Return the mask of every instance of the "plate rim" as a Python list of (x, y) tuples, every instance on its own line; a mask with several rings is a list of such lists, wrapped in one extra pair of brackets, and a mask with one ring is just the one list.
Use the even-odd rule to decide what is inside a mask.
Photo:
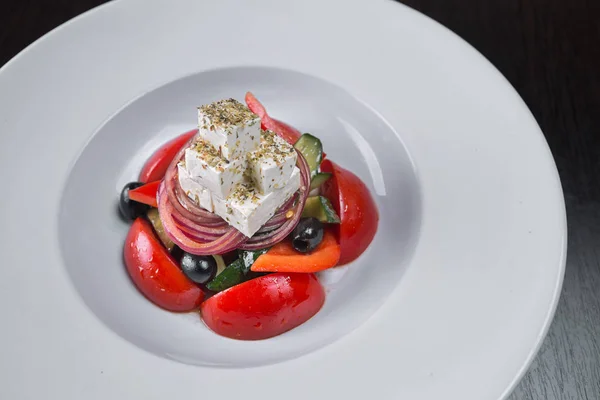
[[(481, 53), (468, 42), (446, 27), (426, 15), (419, 12), (404, 4), (395, 2), (394, 7), (402, 7), (427, 19), (445, 30), (449, 34), (460, 41), (462, 45), (466, 45), (476, 54), (488, 63), (499, 77), (509, 86), (520, 101), (522, 107), (529, 115), (538, 129), (538, 133), (541, 137), (545, 149), (551, 163), (556, 186), (560, 195), (559, 199), (562, 217), (561, 225), (562, 243), (561, 256), (558, 267), (558, 279), (555, 283), (550, 306), (546, 313), (543, 324), (537, 335), (535, 346), (530, 350), (517, 374), (499, 398), (506, 399), (523, 377), (538, 353), (549, 330), (559, 302), (566, 269), (567, 251), (568, 242), (567, 217), (563, 191), (556, 163), (545, 138), (535, 118), (514, 87), (498, 69)], [(56, 27), (39, 38), (22, 50), (3, 65), (0, 69), (0, 76), (13, 64), (17, 62), (34, 48), (42, 45), (57, 33), (71, 26), (73, 22), (81, 20), (100, 11), (119, 6), (128, 2), (125, 0), (107, 2), (95, 7), (80, 14)], [(119, 109), (135, 99), (135, 98), (121, 105)], [(416, 171), (419, 176), (419, 166), (416, 162)], [(161, 85), (151, 87), (148, 91), (153, 90)], [(413, 158), (413, 153), (409, 151), (409, 157)]]

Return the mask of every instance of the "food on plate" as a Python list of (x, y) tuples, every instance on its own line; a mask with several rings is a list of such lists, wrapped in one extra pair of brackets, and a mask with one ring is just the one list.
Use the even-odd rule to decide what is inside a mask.
[(302, 217), (313, 217), (324, 223), (340, 223), (340, 219), (331, 202), (326, 196), (317, 195), (307, 198), (303, 212)]
[(169, 252), (174, 251), (175, 245), (165, 232), (157, 209), (155, 208), (150, 208), (146, 214), (147, 218), (152, 225), (156, 234), (162, 243), (167, 249)]
[(180, 266), (184, 274), (192, 281), (199, 284), (205, 284), (211, 280), (216, 276), (218, 267), (215, 259), (213, 256), (199, 255), (184, 253), (180, 261)]
[(332, 232), (328, 231), (323, 235), (323, 239), (313, 251), (306, 253), (301, 253), (297, 251), (292, 241), (288, 239), (276, 244), (272, 247), (262, 256), (255, 261), (251, 267), (251, 271), (260, 272), (316, 272), (328, 269), (338, 265), (340, 257), (340, 247), (335, 236)]
[(161, 180), (164, 176), (168, 167), (180, 148), (188, 142), (197, 132), (197, 130), (192, 130), (181, 135), (164, 144), (161, 148), (158, 149), (144, 165), (139, 176), (139, 181), (144, 183)]
[(160, 181), (156, 181), (144, 184), (140, 186), (133, 188), (129, 189), (128, 194), (129, 200), (133, 200), (135, 202), (145, 204), (155, 208), (157, 207), (157, 202), (156, 197), (160, 183)]
[(119, 203), (119, 209), (123, 217), (130, 220), (133, 220), (142, 215), (150, 208), (145, 204), (139, 203), (129, 198), (129, 191), (143, 186), (143, 183), (139, 182), (130, 182), (125, 185), (122, 190), (120, 194)]
[(375, 202), (366, 186), (357, 176), (326, 158), (321, 139), (308, 133), (301, 134), (298, 130), (271, 117), (253, 94), (247, 92), (245, 105), (234, 99), (225, 99), (198, 107), (198, 129), (184, 133), (161, 146), (144, 165), (137, 181), (126, 184), (120, 194), (119, 207), (124, 217), (133, 221), (124, 246), (125, 266), (134, 284), (153, 303), (169, 311), (184, 312), (196, 311), (211, 330), (226, 337), (243, 340), (266, 339), (290, 330), (305, 322), (318, 312), (325, 300), (325, 291), (314, 273), (351, 262), (363, 253), (374, 238), (379, 218)]
[(309, 217), (307, 218), (303, 218), (293, 230), (291, 236), (292, 245), (295, 251), (305, 253), (313, 252), (322, 242), (324, 234), (324, 227), (320, 220), (313, 217)]
[(200, 287), (186, 277), (177, 262), (156, 236), (151, 225), (145, 219), (138, 217), (133, 223), (126, 238), (124, 248), (124, 258), (127, 271), (138, 289), (150, 300), (157, 305), (167, 310), (181, 312), (192, 311), (200, 305), (204, 297), (204, 293)]
[(321, 187), (322, 194), (331, 201), (340, 219), (340, 223), (332, 226), (337, 234), (341, 250), (340, 265), (346, 264), (355, 260), (366, 250), (374, 238), (378, 224), (378, 212), (373, 198), (364, 182), (350, 171), (339, 166), (330, 160), (324, 160), (321, 166), (322, 171), (332, 173), (332, 178), (325, 182)]
[(201, 312), (204, 321), (211, 330), (225, 337), (249, 340), (263, 339), (275, 336), (290, 330), (305, 322), (317, 313), (324, 303), (325, 297), (324, 290), (314, 274), (304, 273), (278, 273), (255, 278), (216, 294), (202, 303)]

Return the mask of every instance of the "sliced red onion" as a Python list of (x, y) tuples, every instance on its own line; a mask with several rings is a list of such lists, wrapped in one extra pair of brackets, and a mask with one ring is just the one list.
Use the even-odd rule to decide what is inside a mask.
[[(184, 205), (186, 201), (191, 202), (188, 196), (182, 192), (178, 184), (173, 188), (177, 192), (175, 200), (171, 202), (179, 214), (184, 218), (194, 223), (210, 226), (216, 228), (228, 226), (227, 222), (215, 214), (211, 213), (204, 209), (199, 207), (196, 209), (189, 209)], [(168, 192), (168, 185), (166, 185), (166, 189)], [(210, 214), (210, 218), (206, 216)], [(182, 199), (181, 201), (177, 199)]]
[(187, 237), (195, 242), (203, 244), (212, 242), (213, 241), (219, 238), (220, 237), (212, 238), (208, 238), (201, 236), (196, 235), (187, 231), (183, 229), (181, 229), (181, 233)]
[(191, 239), (177, 227), (172, 215), (175, 211), (168, 198), (164, 193), (165, 185), (163, 180), (160, 186), (157, 197), (159, 214), (165, 230), (170, 239), (183, 250), (189, 253), (199, 255), (204, 255), (223, 254), (236, 249), (242, 243), (248, 239), (242, 233), (233, 228), (219, 238), (209, 242), (204, 243)]
[(193, 221), (204, 224), (227, 225), (225, 221), (218, 216), (200, 207), (193, 201), (182, 191), (178, 181), (178, 175), (176, 169), (174, 175), (168, 174), (165, 178), (166, 192), (169, 198), (169, 200), (179, 212), (187, 218)]
[(183, 231), (190, 234), (200, 238), (204, 240), (212, 240), (217, 238), (228, 232), (231, 228), (230, 226), (226, 226), (222, 228), (214, 229), (210, 227), (207, 227), (184, 220), (182, 221), (180, 216), (175, 213), (172, 216), (175, 223), (178, 228)]

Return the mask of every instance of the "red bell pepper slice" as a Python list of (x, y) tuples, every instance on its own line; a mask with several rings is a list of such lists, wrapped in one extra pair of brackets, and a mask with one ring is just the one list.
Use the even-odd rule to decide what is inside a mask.
[(288, 272), (305, 273), (321, 271), (336, 266), (340, 258), (340, 247), (333, 233), (327, 230), (324, 233), (322, 242), (318, 245), (316, 249), (309, 253), (300, 253), (294, 249), (289, 239), (276, 244), (264, 254), (258, 257), (250, 269), (256, 272)]
[(285, 123), (275, 119), (269, 116), (265, 108), (256, 98), (251, 92), (246, 92), (245, 100), (249, 109), (261, 118), (261, 128), (264, 130), (269, 130), (275, 133), (292, 145), (300, 138), (301, 134), (298, 130)]
[(130, 199), (140, 203), (146, 204), (152, 207), (158, 207), (157, 202), (157, 194), (159, 186), (161, 182), (160, 180), (154, 182), (148, 183), (135, 189), (131, 189), (128, 194)]

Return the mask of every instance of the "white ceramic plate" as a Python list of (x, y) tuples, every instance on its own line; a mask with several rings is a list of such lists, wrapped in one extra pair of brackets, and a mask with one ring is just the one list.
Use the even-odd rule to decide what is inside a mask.
[[(386, 1), (164, 1), (118, 0), (84, 14), (38, 40), (0, 70), (0, 176), (3, 180), (0, 304), (3, 326), (0, 332), (0, 399), (83, 399), (246, 398), (279, 399), (338, 398), (495, 400), (506, 397), (532, 360), (552, 319), (563, 277), (566, 245), (565, 211), (559, 179), (552, 157), (536, 122), (514, 90), (483, 57), (443, 27), (404, 6)], [(194, 106), (224, 97), (241, 97), (251, 89), (276, 117), (322, 137), (328, 156), (361, 176), (371, 188), (382, 214), (380, 229), (370, 249), (356, 263), (322, 277), (329, 294), (323, 311), (304, 325), (277, 338), (256, 342), (233, 341), (213, 335), (194, 314), (174, 315), (154, 307), (134, 289), (122, 268), (121, 247), (128, 226), (116, 218), (115, 200), (122, 184), (135, 178), (144, 159), (163, 141), (194, 126)]]

